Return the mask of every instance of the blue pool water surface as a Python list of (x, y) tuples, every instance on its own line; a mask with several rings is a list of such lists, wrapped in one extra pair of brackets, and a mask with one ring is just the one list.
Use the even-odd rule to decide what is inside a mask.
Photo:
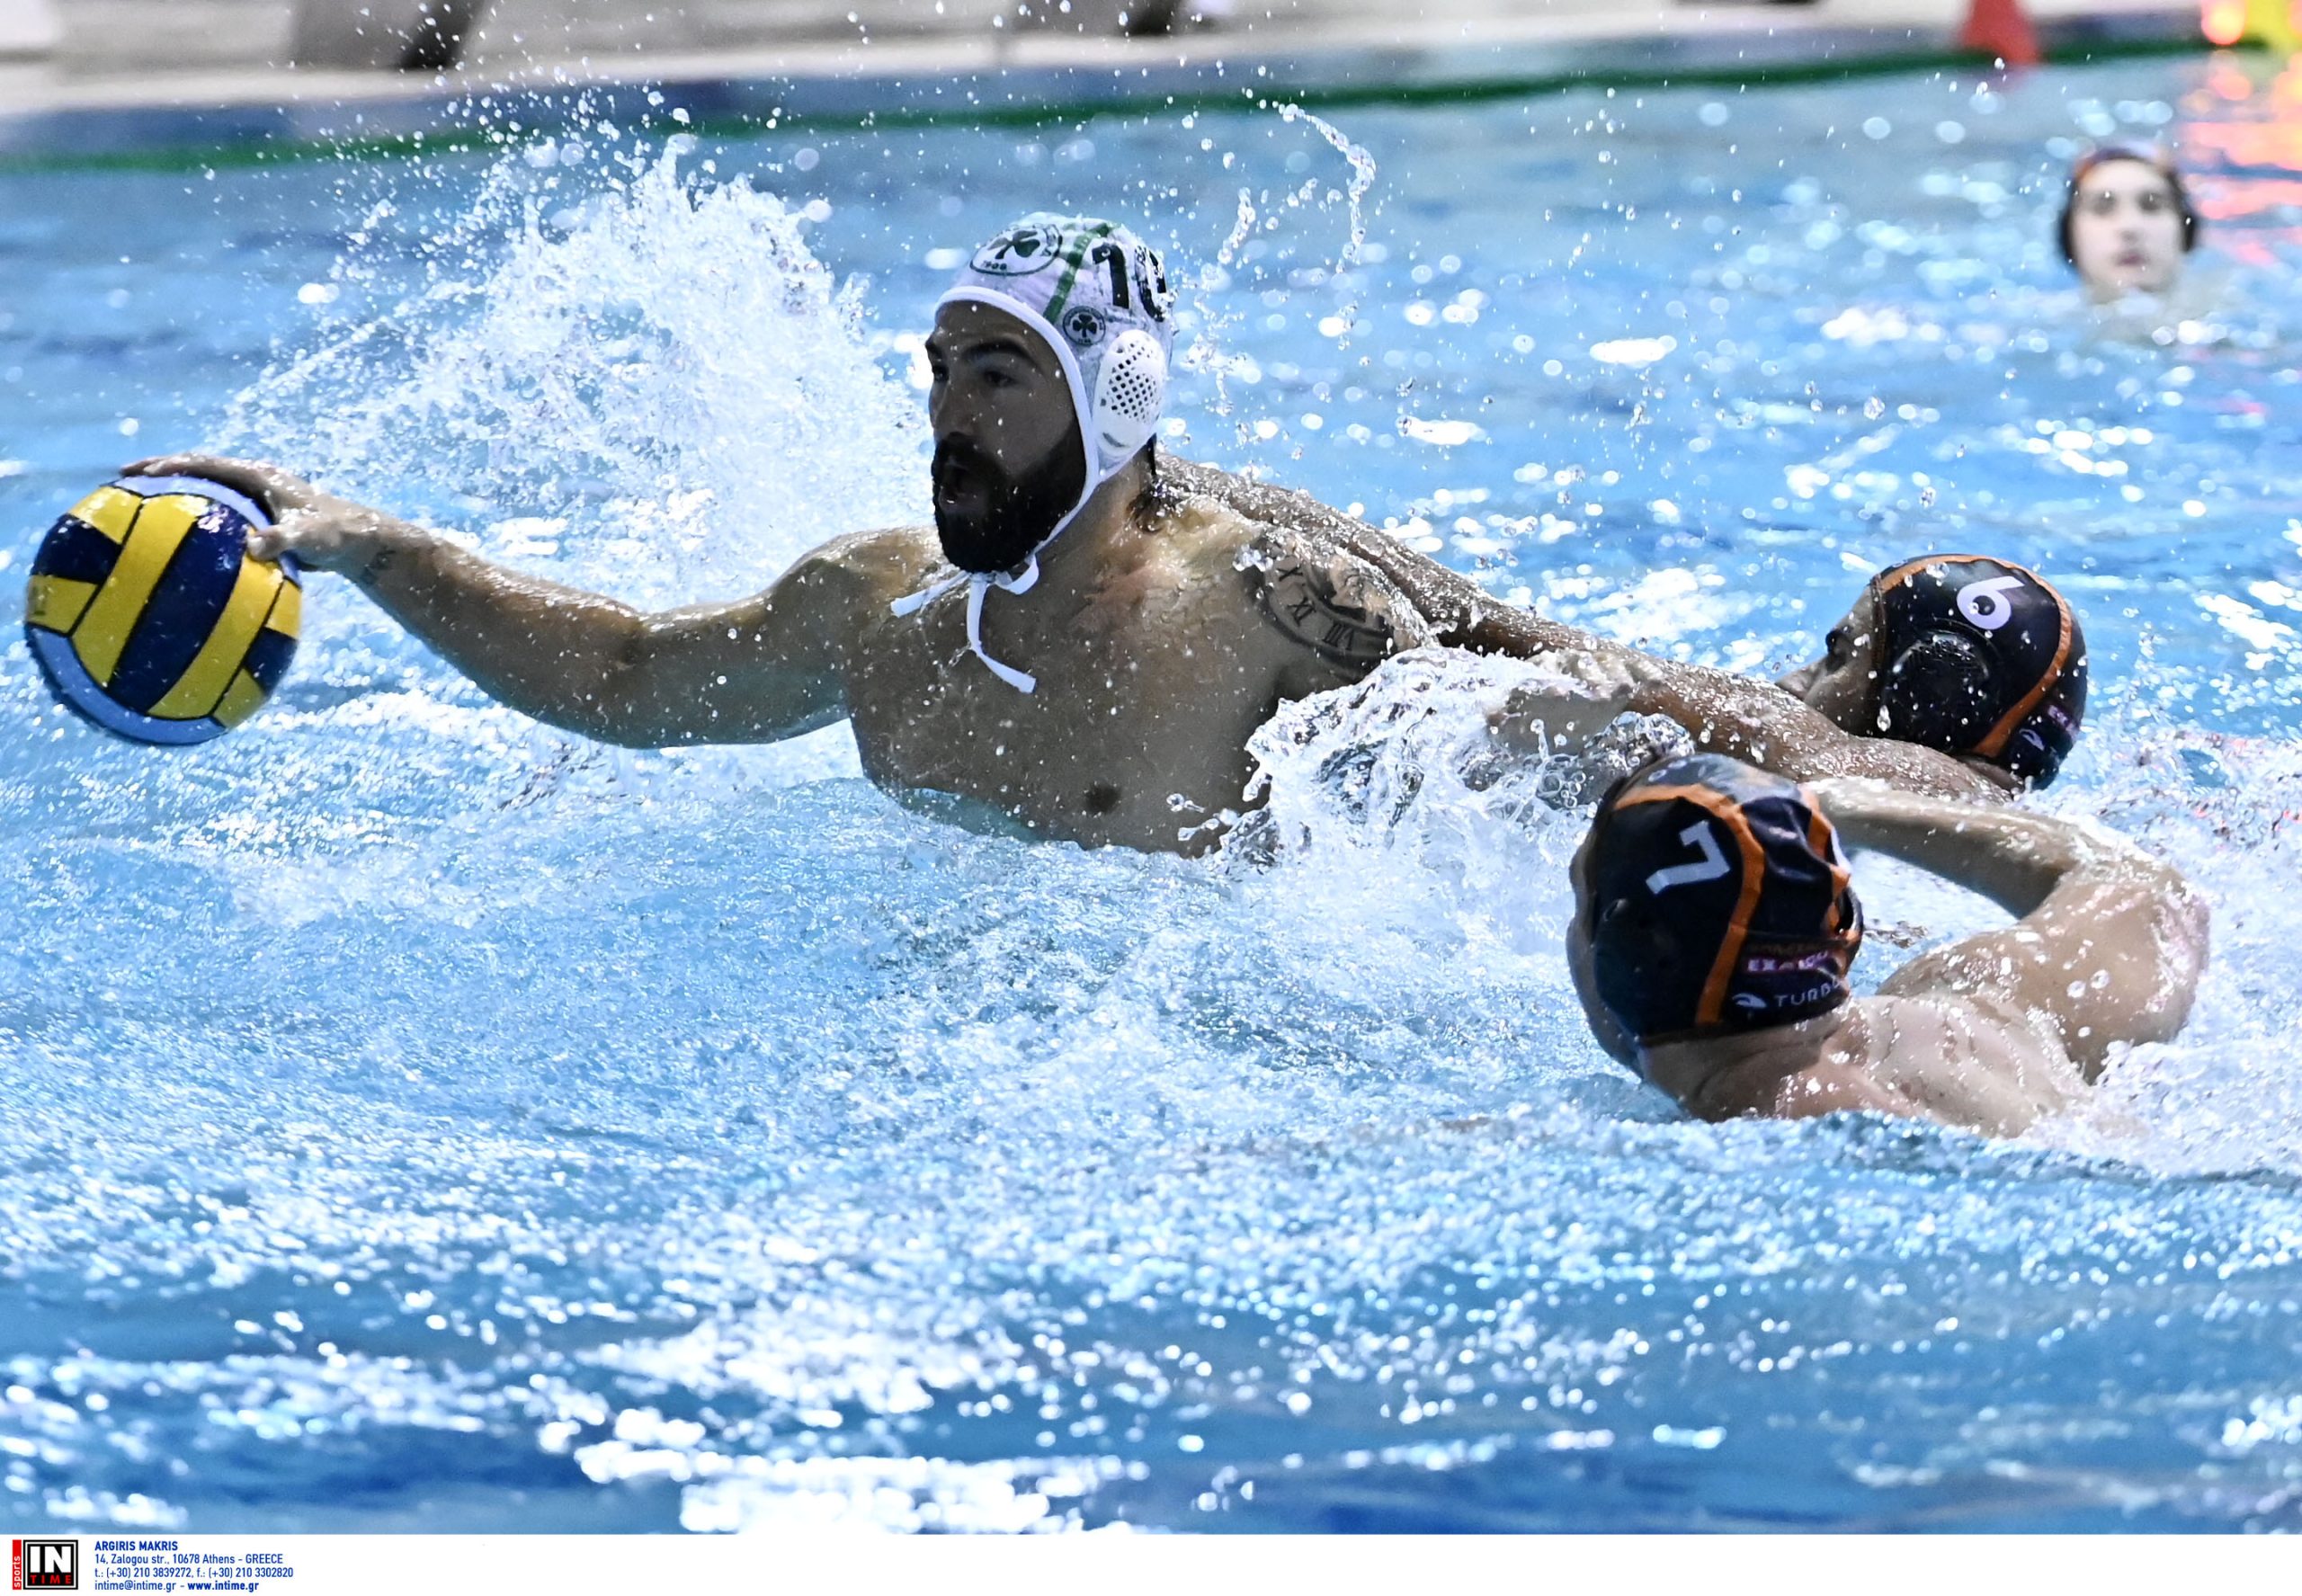
[[(2302, 1004), (2302, 479), (2292, 94), (2242, 65), (2199, 58), (1978, 81), (1946, 74), (1791, 90), (1688, 88), (1332, 113), (1374, 167), (1354, 254), (1347, 159), (1315, 124), (1256, 107), (1046, 129), (678, 136), (669, 113), (515, 132), (516, 106), (474, 113), (503, 143), (439, 156), (0, 173), (0, 582), (21, 581), (40, 529), (123, 459), (218, 441), (470, 534), (498, 557), (657, 604), (744, 593), (830, 532), (920, 518), (925, 481), (915, 348), (959, 252), (1028, 208), (1123, 212), (1165, 238), (1189, 301), (1173, 446), (1354, 505), (1504, 593), (1613, 636), (1742, 669), (1804, 658), (1873, 568), (1924, 549), (1985, 549), (2041, 566), (2080, 605), (2093, 650), (2092, 724), (2047, 808), (2116, 825), (2189, 869), (2214, 903), (2217, 960), (2186, 1037), (2120, 1061), (2085, 1112), (2006, 1146), (1899, 1122), (1693, 1125), (1604, 1060), (1583, 1030), (1558, 949), (1575, 819), (1450, 776), (1500, 667), (1460, 670), (1420, 719), (1379, 713), (1414, 672), (1295, 715), (1269, 739), (1271, 801), (1292, 843), (1268, 869), (984, 838), (903, 808), (864, 782), (843, 729), (772, 749), (617, 754), (492, 708), (336, 582), (313, 582), (302, 657), (272, 706), (218, 744), (170, 753), (109, 743), (51, 705), (20, 641), (0, 656), (0, 1512), (12, 1525), (713, 1530), (824, 1521), (946, 1529), (2293, 1529), (2302, 1524), (2302, 1096), (2291, 1059)], [(2194, 295), (2103, 317), (2075, 303), (2050, 235), (2067, 155), (2112, 132), (2179, 138), (2209, 220)], [(1882, 866), (1860, 977), (1993, 917), (1976, 899)], [(1329, 789), (1343, 746), (1389, 801)]]

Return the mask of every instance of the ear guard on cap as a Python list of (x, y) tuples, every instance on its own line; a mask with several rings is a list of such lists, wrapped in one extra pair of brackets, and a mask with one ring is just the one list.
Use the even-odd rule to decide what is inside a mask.
[(1901, 650), (1887, 665), (1878, 689), (1878, 731), (1883, 736), (1937, 748), (1962, 749), (1973, 746), (1989, 731), (1999, 694), (1991, 661), (1984, 650), (1960, 633), (1944, 630), (1925, 632)]
[(1860, 730), (1986, 761), (2021, 780), (2043, 787), (2053, 780), (2081, 729), (2087, 686), (2086, 646), (2075, 614), (2054, 585), (2027, 568), (1985, 556), (1940, 555), (1907, 561), (1876, 576), (1870, 588), (1881, 669), (1875, 675)]
[(1149, 441), (1162, 415), (1168, 374), (1167, 358), (1156, 339), (1139, 328), (1122, 332), (1103, 354), (1091, 408), (1104, 473), (1133, 456)]

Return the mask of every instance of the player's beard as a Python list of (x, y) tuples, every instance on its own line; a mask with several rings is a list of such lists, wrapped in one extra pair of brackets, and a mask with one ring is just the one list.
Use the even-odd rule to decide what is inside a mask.
[[(982, 575), (1012, 571), (1039, 548), (1081, 498), (1086, 476), (1076, 425), (1047, 459), (1015, 477), (972, 441), (953, 435), (937, 441), (932, 468), (936, 526), (944, 556), (959, 569)], [(948, 495), (961, 486), (980, 487), (979, 504), (963, 512), (947, 503)]]

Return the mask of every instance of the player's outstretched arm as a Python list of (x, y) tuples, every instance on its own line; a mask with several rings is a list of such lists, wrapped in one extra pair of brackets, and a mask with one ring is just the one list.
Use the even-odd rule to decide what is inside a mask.
[(2100, 1073), (2113, 1044), (2162, 1041), (2174, 1037), (2188, 1016), (2208, 950), (2208, 914), (2202, 896), (2173, 869), (2110, 833), (2010, 807), (1985, 808), (1902, 793), (1872, 782), (1827, 781), (1813, 789), (1849, 846), (1882, 851), (1981, 893), (2020, 917), (2013, 926), (1970, 937), (1914, 959), (1880, 985), (1881, 995), (1948, 997), (1988, 1004), (2051, 1027), (2090, 1082)]
[[(1789, 692), (1769, 682), (1648, 655), (1499, 601), (1465, 576), (1408, 548), (1387, 532), (1336, 518), (1349, 529), (1349, 550), (1383, 574), (1430, 622), (1434, 641), (1467, 650), (1548, 661), (1573, 677), (1594, 682), (1614, 678), (1630, 684), (1628, 698), (1605, 703), (1605, 694), (1583, 695), (1606, 709), (1661, 716), (1682, 726), (1704, 751), (1725, 753), (1798, 781), (1842, 777), (1877, 779), (1919, 793), (1988, 801), (2006, 797), (2012, 787), (1949, 754), (1906, 742), (1852, 736)], [(1563, 727), (1593, 729), (1593, 704), (1552, 702), (1538, 693), (1506, 709), (1505, 723), (1543, 724), (1555, 738)]]
[(130, 473), (197, 475), (236, 488), (267, 505), (276, 522), (250, 539), (259, 558), (290, 551), (306, 566), (346, 575), (396, 620), (491, 696), (540, 720), (607, 742), (634, 746), (779, 738), (824, 725), (843, 711), (838, 658), (861, 584), (836, 544), (804, 558), (766, 592), (747, 600), (649, 615), (611, 599), (495, 566), (420, 527), (326, 493), (274, 466), (203, 456), (173, 456), (138, 463)]
[(1724, 753), (1793, 780), (1810, 781), (1838, 778), (1875, 780), (1928, 797), (1995, 802), (2009, 798), (2015, 787), (1939, 750), (1896, 739), (1853, 736), (1789, 691), (1770, 682), (1707, 667), (1638, 655), (1637, 683), (1627, 705), (1633, 713), (1660, 715), (1682, 726), (1702, 751)]
[(1984, 802), (2003, 801), (2014, 788), (1951, 755), (1914, 744), (1851, 735), (1794, 696), (1773, 684), (1701, 666), (1655, 659), (1609, 644), (1600, 650), (1530, 651), (1522, 656), (1549, 668), (1555, 680), (1521, 684), (1492, 721), (1495, 733), (1508, 744), (1535, 753), (1587, 736), (1622, 713), (1661, 716), (1682, 726), (1702, 752), (1721, 753), (1798, 781), (1863, 777), (1927, 796)]

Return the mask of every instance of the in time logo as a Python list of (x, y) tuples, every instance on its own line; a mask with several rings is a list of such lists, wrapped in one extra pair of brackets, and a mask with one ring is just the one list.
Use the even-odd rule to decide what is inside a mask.
[(77, 1577), (76, 1540), (68, 1538), (12, 1538), (12, 1588), (20, 1591), (75, 1591), (80, 1588)]

